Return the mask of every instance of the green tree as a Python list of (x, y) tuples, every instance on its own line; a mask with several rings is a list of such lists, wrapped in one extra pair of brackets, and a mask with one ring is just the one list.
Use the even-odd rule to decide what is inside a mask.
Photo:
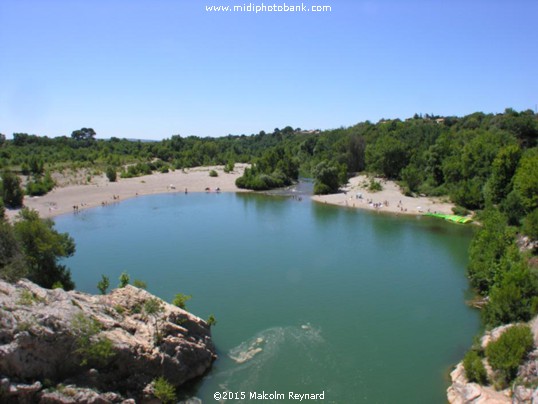
[(16, 238), (11, 224), (2, 218), (0, 218), (0, 278), (10, 282), (14, 282), (23, 277), (27, 276), (27, 264), (21, 247)]
[(60, 233), (54, 229), (54, 224), (52, 220), (48, 219), (40, 219), (37, 212), (24, 207), (19, 214), (14, 225), (14, 232), (21, 245), (29, 267), (29, 279), (43, 287), (50, 289), (55, 282), (60, 282), (66, 290), (70, 290), (74, 288), (74, 283), (71, 278), (70, 270), (65, 266), (58, 263), (58, 259), (69, 257), (73, 255), (75, 251), (75, 244), (73, 239), (66, 233)]
[(530, 271), (520, 254), (517, 246), (511, 245), (503, 257), (502, 257), (498, 266), (499, 270), (496, 281), (490, 291), (488, 303), (482, 312), (484, 320), (487, 325), (492, 327), (508, 323), (522, 321), (529, 321), (538, 311), (538, 279), (535, 273)]
[(110, 183), (111, 182), (116, 182), (117, 180), (117, 173), (115, 169), (115, 168), (109, 166), (106, 171), (106, 175)]
[(108, 277), (104, 275), (101, 275), (101, 280), (98, 282), (97, 287), (101, 294), (105, 295), (106, 294), (108, 289), (110, 286), (110, 281)]
[(314, 194), (327, 194), (339, 192), (338, 191), (340, 184), (340, 171), (337, 165), (323, 161), (316, 165), (313, 171), (314, 183)]
[(524, 233), (529, 237), (534, 240), (538, 240), (538, 208), (533, 210), (530, 214), (528, 214), (524, 220), (522, 229)]
[(119, 284), (119, 288), (123, 288), (128, 285), (130, 281), (130, 277), (129, 276), (126, 272), (122, 272), (119, 278), (120, 283)]
[(366, 160), (367, 164), (370, 169), (381, 173), (388, 178), (394, 179), (399, 178), (401, 170), (406, 167), (409, 161), (409, 156), (405, 144), (401, 141), (392, 136), (387, 135), (381, 137), (373, 144), (368, 145), (366, 148)]
[(527, 212), (529, 212), (538, 207), (538, 148), (534, 148), (527, 151), (522, 157), (514, 178), (514, 189), (518, 192), (521, 197), (523, 205)]
[(487, 183), (488, 195), (493, 203), (499, 203), (511, 192), (513, 183), (513, 177), (516, 171), (521, 155), (521, 150), (518, 145), (510, 145), (501, 149), (491, 164), (491, 175)]
[(14, 209), (22, 207), (23, 203), (23, 192), (20, 186), (21, 181), (19, 177), (13, 173), (9, 171), (4, 171), (2, 174), (2, 198), (6, 207)]
[(91, 128), (81, 128), (81, 129), (73, 131), (71, 135), (72, 138), (78, 141), (91, 141), (95, 140), (96, 132)]
[(419, 169), (414, 165), (409, 165), (403, 169), (401, 173), (402, 179), (406, 184), (410, 192), (417, 192), (420, 185), (423, 181), (423, 175)]
[(509, 246), (514, 244), (515, 240), (513, 231), (506, 226), (506, 218), (496, 209), (490, 209), (483, 214), (483, 225), (477, 232), (472, 240), (469, 252), (470, 257), (468, 270), (471, 283), (481, 294), (486, 295), (494, 283), (496, 278), (501, 271), (500, 266), (501, 260), (506, 253)]

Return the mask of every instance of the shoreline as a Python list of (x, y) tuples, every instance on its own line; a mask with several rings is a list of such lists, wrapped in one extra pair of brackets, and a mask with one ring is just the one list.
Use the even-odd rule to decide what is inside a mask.
[[(233, 172), (225, 173), (224, 166), (195, 167), (190, 169), (170, 171), (169, 173), (154, 173), (150, 175), (125, 179), (120, 178), (115, 182), (109, 182), (104, 174), (94, 177), (90, 184), (80, 185), (70, 185), (55, 188), (45, 195), (37, 197), (24, 197), (23, 206), (37, 211), (41, 218), (53, 218), (57, 216), (116, 203), (139, 196), (170, 193), (208, 192), (205, 188), (209, 188), (211, 192), (224, 192), (249, 192), (236, 187), (235, 180), (242, 175), (247, 164), (237, 163)], [(6, 215), (10, 221), (15, 218), (20, 209), (6, 209)], [(209, 171), (214, 170), (218, 172), (218, 177), (209, 177)]]
[(356, 209), (362, 209), (376, 212), (387, 213), (398, 215), (411, 215), (416, 216), (431, 212), (432, 213), (453, 214), (452, 208), (454, 204), (437, 197), (428, 197), (424, 196), (414, 197), (405, 196), (400, 190), (399, 186), (395, 182), (375, 177), (375, 179), (382, 184), (383, 190), (374, 192), (368, 190), (369, 178), (367, 175), (359, 175), (349, 179), (347, 186), (342, 188), (342, 192), (336, 194), (320, 195), (312, 196), (312, 200), (321, 203)]
[[(150, 175), (125, 179), (118, 178), (118, 182), (109, 182), (104, 174), (94, 177), (90, 184), (78, 185), (69, 185), (54, 188), (51, 192), (39, 197), (24, 197), (24, 206), (37, 211), (42, 218), (52, 218), (62, 215), (119, 202), (139, 196), (170, 193), (211, 192), (241, 192), (251, 192), (238, 188), (235, 184), (235, 180), (242, 175), (247, 164), (236, 164), (233, 173), (223, 173), (224, 166), (193, 167), (189, 169), (172, 171), (168, 173), (154, 173)], [(427, 197), (406, 197), (395, 182), (376, 178), (383, 186), (382, 191), (372, 192), (368, 190), (369, 176), (359, 175), (349, 179), (347, 186), (340, 193), (325, 195), (311, 195), (311, 201), (354, 209), (361, 209), (381, 213), (418, 216), (430, 212), (453, 214), (452, 209), (455, 205), (439, 198)], [(6, 209), (6, 216), (12, 221), (18, 213), (20, 209), (12, 210)], [(209, 177), (209, 170), (217, 171), (218, 177)]]

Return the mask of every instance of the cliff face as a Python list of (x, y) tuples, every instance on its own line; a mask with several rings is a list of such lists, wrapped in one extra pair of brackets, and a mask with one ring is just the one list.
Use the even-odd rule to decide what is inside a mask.
[(90, 295), (76, 291), (66, 292), (60, 289), (47, 290), (25, 280), (14, 285), (0, 281), (0, 384), (0, 401), (55, 402), (55, 398), (65, 393), (64, 385), (74, 385), (68, 395), (86, 394), (84, 399), (75, 400), (93, 402), (88, 397), (96, 394), (90, 389), (116, 393), (100, 394), (100, 402), (115, 402), (127, 397), (143, 400), (152, 397), (152, 380), (162, 377), (176, 387), (208, 370), (216, 356), (208, 325), (201, 319), (179, 308), (162, 301), (144, 290), (129, 286), (114, 290), (108, 295)]

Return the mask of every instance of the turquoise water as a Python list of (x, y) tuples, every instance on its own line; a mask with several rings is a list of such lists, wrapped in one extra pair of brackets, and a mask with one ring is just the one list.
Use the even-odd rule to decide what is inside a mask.
[(461, 358), (479, 327), (479, 314), (465, 306), (467, 249), (472, 235), (470, 228), (430, 218), (404, 218), (346, 209), (283, 197), (248, 194), (167, 194), (142, 197), (56, 219), (57, 229), (71, 233), (77, 244), (77, 254), (67, 261), (79, 290), (95, 293), (101, 274), (109, 275), (114, 285), (122, 271), (147, 282), (149, 291), (169, 301), (179, 292), (194, 296), (187, 304), (189, 310), (204, 318), (213, 313), (219, 323), (212, 329), (219, 356), (210, 374), (190, 388), (190, 393), (208, 403), (214, 402), (214, 392), (271, 392), (324, 393), (326, 403), (445, 403), (449, 367)]

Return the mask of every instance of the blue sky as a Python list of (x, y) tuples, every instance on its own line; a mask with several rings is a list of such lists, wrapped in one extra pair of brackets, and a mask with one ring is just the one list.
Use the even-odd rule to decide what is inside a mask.
[[(219, 0), (0, 0), (0, 132), (10, 137), (15, 131), (48, 136), (70, 135), (75, 128), (93, 127), (100, 138), (117, 137), (160, 139), (175, 135), (217, 136), (256, 133), (289, 126), (307, 129), (329, 129), (382, 118), (407, 118), (416, 112), (459, 116), (478, 111), (499, 113), (509, 106), (517, 110), (534, 109), (538, 101), (538, 1), (534, 0), (454, 0), (365, 1), (357, 0), (303, 0), (304, 5), (331, 5), (331, 13), (241, 13), (205, 12), (205, 6), (259, 4), (263, 1)], [(269, 0), (263, 4), (301, 5), (301, 0)]]

